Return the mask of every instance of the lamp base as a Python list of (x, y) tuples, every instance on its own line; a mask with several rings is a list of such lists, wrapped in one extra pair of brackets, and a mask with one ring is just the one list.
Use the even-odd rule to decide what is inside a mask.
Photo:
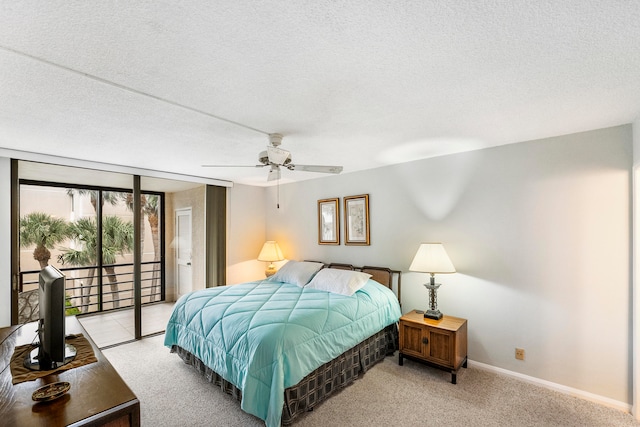
[(439, 283), (435, 283), (434, 275), (431, 273), (430, 283), (424, 284), (425, 288), (429, 289), (429, 309), (424, 312), (424, 318), (428, 318), (432, 319), (439, 320), (443, 317), (443, 314), (438, 310), (437, 305), (437, 289), (441, 286)]
[(277, 271), (275, 265), (272, 263), (270, 263), (270, 264), (265, 271), (265, 276), (268, 278), (274, 275), (276, 272)]
[(443, 317), (443, 314), (438, 310), (434, 310), (430, 309), (424, 312), (424, 318), (428, 318), (432, 319), (439, 320)]

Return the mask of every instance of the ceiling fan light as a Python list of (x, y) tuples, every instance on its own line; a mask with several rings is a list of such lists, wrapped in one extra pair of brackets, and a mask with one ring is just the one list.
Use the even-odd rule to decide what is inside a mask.
[(264, 165), (268, 165), (269, 163), (269, 159), (268, 154), (266, 150), (262, 151), (261, 151), (258, 156), (258, 161)]
[(290, 152), (282, 149), (269, 146), (267, 150), (269, 162), (275, 164), (279, 165), (283, 165), (290, 157)]

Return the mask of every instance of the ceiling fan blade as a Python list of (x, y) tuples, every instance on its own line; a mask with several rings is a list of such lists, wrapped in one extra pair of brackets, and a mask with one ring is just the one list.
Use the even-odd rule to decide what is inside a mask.
[(211, 165), (213, 164), (202, 165), (202, 167), (238, 168), (242, 167), (247, 168), (260, 168), (266, 166), (270, 166), (267, 181), (275, 181), (281, 179), (281, 174), (280, 165), (290, 170), (323, 173), (340, 174), (343, 170), (343, 166), (319, 165), (293, 165), (290, 151), (280, 148), (279, 147), (282, 141), (282, 134), (269, 134), (269, 140), (270, 144), (265, 151), (261, 151), (258, 155), (258, 160), (260, 164), (254, 165)]
[(270, 168), (267, 180), (268, 181), (270, 181), (279, 180), (281, 176), (280, 168), (277, 166), (273, 166), (272, 164), (271, 170)]
[(284, 165), (286, 161), (290, 158), (290, 153), (289, 151), (272, 146), (267, 146), (267, 150), (269, 162), (278, 165)]
[(267, 165), (221, 165), (203, 164), (205, 165), (201, 165), (201, 167), (234, 167), (239, 168), (237, 167), (248, 168), (260, 168), (265, 166)]
[(287, 167), (291, 170), (312, 172), (329, 173), (338, 174), (342, 172), (343, 168), (342, 166), (314, 165), (301, 165), (298, 164), (294, 165), (288, 165)]

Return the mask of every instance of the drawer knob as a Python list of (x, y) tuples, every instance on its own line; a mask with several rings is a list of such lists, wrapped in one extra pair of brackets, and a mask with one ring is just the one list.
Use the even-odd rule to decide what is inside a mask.
[(422, 343), (426, 345), (428, 345), (429, 341), (427, 337), (425, 337), (422, 339)]

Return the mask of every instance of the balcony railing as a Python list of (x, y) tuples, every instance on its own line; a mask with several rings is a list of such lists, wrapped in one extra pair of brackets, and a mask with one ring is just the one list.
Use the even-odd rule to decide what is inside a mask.
[[(68, 314), (80, 314), (100, 312), (134, 306), (133, 263), (102, 265), (103, 275), (99, 274), (98, 266), (59, 268), (66, 276), (65, 284)], [(162, 278), (160, 261), (141, 262), (141, 285), (142, 305), (165, 300), (165, 287)], [(38, 289), (39, 270), (20, 272), (19, 292), (25, 292)]]

